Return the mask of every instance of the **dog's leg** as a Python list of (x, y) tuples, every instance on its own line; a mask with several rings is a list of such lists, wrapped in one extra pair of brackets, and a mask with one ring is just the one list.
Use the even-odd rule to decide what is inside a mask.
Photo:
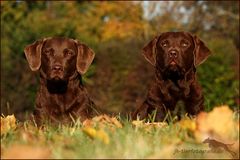
[(189, 97), (187, 97), (184, 101), (186, 108), (186, 110), (189, 114), (194, 115), (195, 115), (204, 110), (204, 99), (200, 85), (199, 85), (197, 83), (193, 84), (190, 88), (191, 88), (190, 91)]

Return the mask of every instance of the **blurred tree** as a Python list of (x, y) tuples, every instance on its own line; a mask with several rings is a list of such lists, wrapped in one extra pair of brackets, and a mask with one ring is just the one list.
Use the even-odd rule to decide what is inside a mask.
[[(81, 33), (84, 32), (90, 36), (90, 37), (94, 37), (98, 38), (97, 40), (102, 42), (103, 41), (109, 40), (115, 38), (126, 38), (132, 36), (137, 36), (142, 33), (142, 27), (144, 22), (142, 16), (142, 10), (140, 5), (139, 4), (135, 4), (131, 2), (109, 2), (103, 1), (105, 2), (93, 2), (91, 7), (87, 6), (89, 7), (87, 11), (85, 13), (83, 12), (84, 16), (80, 20), (81, 25), (78, 26), (77, 31)], [(90, 25), (84, 25), (86, 24), (92, 24)]]
[(190, 11), (191, 15), (189, 15), (189, 21), (188, 25), (187, 25), (191, 32), (195, 33), (200, 31), (205, 32), (209, 32), (214, 33), (226, 38), (227, 37), (233, 40), (234, 44), (239, 51), (239, 1), (196, 1), (194, 2), (186, 1), (179, 4), (187, 10)]
[[(20, 112), (24, 110), (28, 110), (34, 108), (33, 104), (36, 91), (37, 80), (30, 70), (24, 57), (23, 49), (26, 45), (32, 43), (36, 40), (44, 37), (55, 36), (64, 36), (79, 39), (95, 50), (101, 41), (106, 41), (111, 39), (126, 38), (137, 34), (141, 34), (142, 14), (140, 5), (129, 2), (70, 2), (38, 1), (34, 2), (30, 1), (18, 1), (12, 2), (4, 1), (1, 5), (1, 52), (3, 63), (1, 67), (2, 72), (1, 79), (1, 89), (2, 93), (1, 100), (1, 106), (3, 106), (3, 112), (7, 113), (6, 106), (8, 101), (10, 105), (9, 113), (13, 113)], [(94, 64), (84, 78), (88, 82), (92, 82), (86, 77), (94, 75)], [(122, 7), (118, 8), (120, 4)]]
[[(17, 113), (21, 114), (25, 111), (32, 110), (34, 107), (34, 96), (35, 98), (37, 80), (30, 70), (24, 57), (23, 49), (26, 45), (32, 43), (36, 40), (44, 37), (51, 36), (61, 36), (74, 37), (75, 32), (68, 25), (66, 17), (62, 19), (55, 18), (50, 6), (54, 9), (60, 9), (66, 7), (60, 2), (52, 7), (49, 3), (41, 1), (33, 2), (26, 1), (26, 2), (17, 1), (15, 2), (5, 1), (1, 3), (1, 54), (2, 58), (1, 69), (1, 109), (4, 114)], [(57, 13), (56, 16), (60, 16)], [(9, 107), (7, 109), (7, 103)]]
[[(141, 55), (141, 49), (148, 41), (161, 32), (170, 31), (190, 31), (198, 35), (207, 43), (214, 54), (206, 63), (199, 68), (199, 76), (204, 88), (209, 109), (215, 105), (221, 103), (225, 103), (235, 106), (236, 102), (234, 101), (239, 94), (237, 79), (232, 64), (235, 60), (236, 54), (239, 50), (239, 2), (191, 1), (165, 1), (141, 2), (119, 1), (115, 2), (109, 1), (71, 1), (67, 2), (59, 1), (1, 1), (1, 8), (1, 113), (18, 113), (22, 115), (23, 111), (31, 111), (34, 107), (34, 99), (37, 88), (38, 80), (30, 70), (24, 57), (23, 51), (25, 46), (40, 38), (52, 36), (64, 36), (77, 39), (85, 43), (96, 52), (96, 57), (94, 63), (84, 77), (84, 82), (89, 83), (91, 94), (101, 106), (112, 112), (129, 111), (133, 110), (136, 105), (136, 99), (143, 99), (147, 89), (146, 84), (150, 83), (152, 75), (152, 67), (145, 61)], [(6, 108), (8, 103), (9, 109)]]

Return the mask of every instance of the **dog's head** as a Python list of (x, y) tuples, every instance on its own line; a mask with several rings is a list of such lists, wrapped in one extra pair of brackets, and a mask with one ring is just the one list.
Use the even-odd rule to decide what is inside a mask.
[(168, 78), (173, 79), (181, 79), (187, 71), (193, 67), (194, 68), (204, 62), (210, 54), (210, 51), (205, 45), (198, 37), (186, 32), (165, 32), (151, 40), (143, 49), (143, 54), (147, 61), (153, 65), (162, 73)]
[(47, 80), (59, 81), (68, 81), (70, 77), (74, 75), (76, 71), (82, 75), (86, 72), (93, 60), (95, 55), (93, 51), (88, 47), (84, 44), (81, 43), (76, 40), (65, 38), (56, 37), (54, 38), (46, 38), (37, 41), (32, 44), (28, 45), (24, 50), (26, 58), (32, 71), (36, 71), (41, 69)]

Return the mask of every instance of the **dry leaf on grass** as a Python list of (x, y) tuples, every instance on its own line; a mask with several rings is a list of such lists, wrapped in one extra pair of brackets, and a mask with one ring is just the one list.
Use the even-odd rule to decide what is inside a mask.
[(96, 127), (104, 129), (104, 128), (108, 128), (112, 130), (112, 131), (116, 128), (122, 128), (122, 124), (115, 118), (117, 117), (110, 117), (106, 115), (99, 115), (101, 116), (97, 116), (91, 119), (88, 119), (83, 122), (83, 126), (86, 127)]
[(194, 119), (184, 118), (185, 119), (181, 119), (177, 124), (179, 124), (180, 127), (184, 129), (190, 130), (191, 131), (195, 131), (196, 129), (196, 123)]
[(146, 130), (147, 131), (149, 131), (153, 129), (161, 128), (167, 126), (167, 123), (165, 122), (158, 122), (148, 123), (150, 122), (145, 123), (144, 121), (138, 120), (134, 120), (133, 122), (132, 120), (132, 125), (138, 128), (142, 128)]
[(187, 117), (176, 123), (181, 127), (181, 128), (189, 130), (193, 132), (197, 140), (200, 142), (209, 137), (210, 137), (223, 140), (232, 140), (235, 134), (236, 130), (236, 123), (234, 120), (233, 111), (227, 106), (222, 106), (218, 107), (215, 107), (212, 111), (208, 113), (206, 112), (202, 112), (198, 114), (196, 119), (191, 119), (187, 118)]
[(37, 147), (22, 145), (15, 145), (3, 151), (3, 156), (0, 158), (7, 159), (44, 159), (51, 158), (51, 153), (49, 149), (41, 147)]
[(235, 124), (233, 117), (233, 111), (227, 106), (222, 106), (218, 107), (215, 107), (210, 113), (202, 112), (198, 115), (196, 120), (197, 130), (195, 134), (197, 139), (202, 140), (209, 137), (214, 137), (218, 139), (227, 140), (232, 140), (234, 136), (235, 132)]
[(144, 121), (142, 120), (134, 120), (133, 122), (132, 120), (132, 125), (134, 125), (136, 127), (143, 127), (144, 125)]
[(3, 135), (9, 132), (10, 131), (15, 129), (16, 127), (16, 119), (14, 115), (9, 115), (6, 117), (1, 117), (1, 135)]
[(99, 130), (94, 129), (94, 128), (89, 127), (85, 127), (82, 129), (84, 133), (88, 135), (89, 137), (93, 139), (97, 139), (105, 143), (105, 144), (109, 144), (109, 138), (108, 134), (101, 129)]

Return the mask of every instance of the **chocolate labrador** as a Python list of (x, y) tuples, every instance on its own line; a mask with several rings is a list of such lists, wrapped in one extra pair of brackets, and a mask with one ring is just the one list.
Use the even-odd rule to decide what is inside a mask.
[(95, 105), (90, 99), (86, 90), (83, 85), (81, 80), (81, 76), (86, 72), (93, 60), (95, 55), (93, 51), (86, 45), (81, 43), (76, 40), (65, 38), (57, 37), (52, 38), (46, 38), (37, 41), (32, 44), (28, 45), (24, 50), (26, 58), (32, 71), (39, 71), (40, 75), (40, 87), (37, 93), (36, 100), (36, 108), (34, 112), (34, 117), (37, 123), (37, 124), (41, 124), (45, 121), (49, 121), (55, 123), (69, 123), (78, 118), (82, 121), (95, 115)]
[(175, 109), (176, 104), (180, 99), (184, 102), (186, 110), (189, 114), (194, 115), (198, 113), (203, 110), (203, 106), (204, 100), (201, 88), (196, 78), (196, 67), (205, 61), (210, 54), (210, 51), (205, 45), (198, 37), (186, 32), (166, 32), (156, 37), (147, 44), (143, 49), (143, 55), (147, 61), (153, 65), (155, 69), (155, 80), (152, 84), (147, 96), (147, 97), (141, 106), (137, 108), (135, 112), (133, 113), (132, 118), (135, 119), (138, 117), (141, 119), (148, 118), (155, 110), (155, 121), (163, 121), (166, 117), (167, 112)]

